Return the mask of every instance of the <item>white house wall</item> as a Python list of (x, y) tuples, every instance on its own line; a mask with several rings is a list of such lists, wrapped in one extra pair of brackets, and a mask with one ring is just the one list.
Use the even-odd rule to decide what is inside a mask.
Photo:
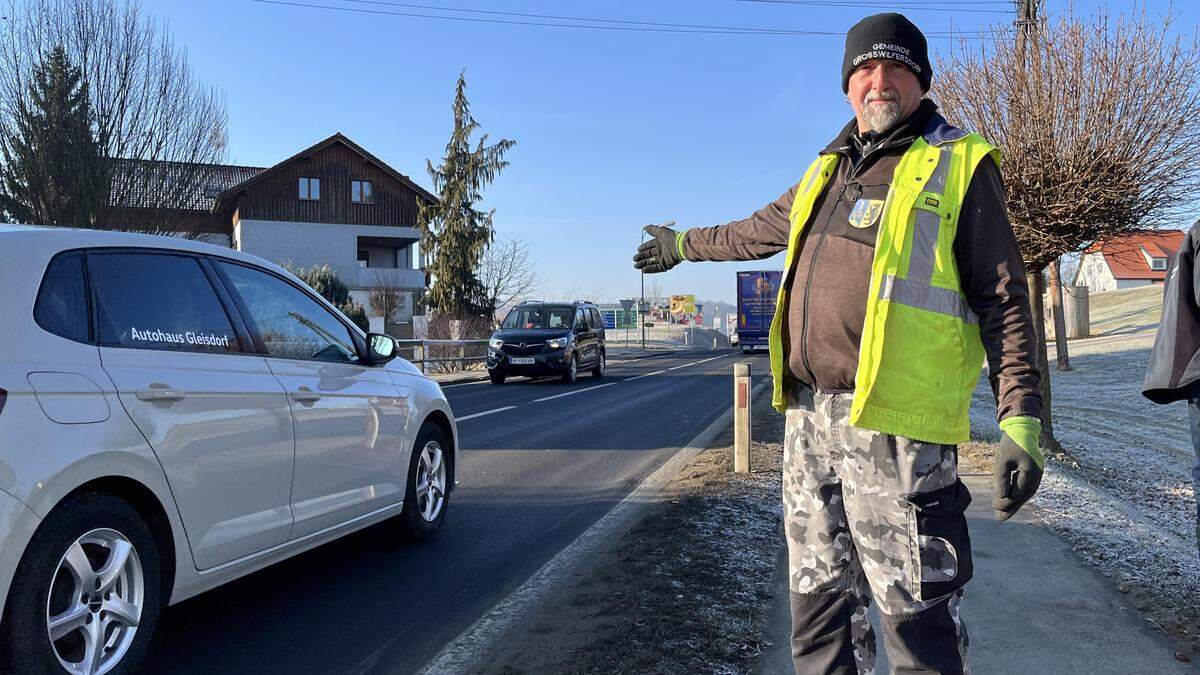
[(1150, 280), (1141, 279), (1139, 280), (1117, 280), (1116, 285), (1116, 290), (1121, 290), (1152, 285), (1154, 282)]
[(1118, 289), (1118, 284), (1101, 253), (1089, 253), (1082, 256), (1075, 284), (1087, 286), (1090, 293), (1099, 293)]
[[(367, 280), (360, 270), (357, 258), (359, 237), (388, 237), (415, 241), (420, 238), (417, 228), (254, 220), (237, 220), (234, 226), (234, 248), (278, 263), (301, 267), (328, 265), (348, 286), (362, 288)], [(423, 287), (423, 273), (417, 270), (395, 271), (381, 268), (364, 271), (381, 271), (402, 282), (404, 287), (417, 288)]]

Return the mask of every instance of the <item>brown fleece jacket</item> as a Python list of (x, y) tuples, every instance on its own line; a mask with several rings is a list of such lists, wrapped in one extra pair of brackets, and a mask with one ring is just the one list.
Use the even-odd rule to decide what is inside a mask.
[[(785, 376), (788, 389), (797, 382), (821, 392), (853, 392), (878, 222), (850, 218), (856, 202), (861, 199), (885, 200), (897, 164), (909, 145), (920, 135), (945, 123), (932, 102), (925, 99), (915, 113), (890, 131), (880, 135), (858, 135), (853, 119), (823, 153), (838, 153), (837, 171), (815, 203), (790, 270), (785, 270), (784, 282), (790, 290), (783, 338), (787, 365)], [(967, 302), (979, 318), (992, 387), (998, 399), (998, 420), (1014, 415), (1041, 416), (1040, 374), (1036, 366), (1034, 329), (1023, 262), (1006, 212), (999, 168), (987, 159), (978, 166), (969, 185), (959, 217), (954, 253)], [(758, 260), (787, 249), (790, 227), (789, 216), (797, 188), (793, 188), (747, 218), (722, 225), (687, 230), (683, 247), (688, 261)]]

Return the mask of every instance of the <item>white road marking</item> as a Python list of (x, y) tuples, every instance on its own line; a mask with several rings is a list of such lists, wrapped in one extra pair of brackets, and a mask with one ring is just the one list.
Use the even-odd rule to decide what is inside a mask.
[(536, 399), (530, 402), (540, 402), (559, 398), (585, 392), (618, 384), (621, 381), (617, 381), (575, 390)]
[(494, 409), (455, 418), (456, 423), (471, 419), (484, 416), (509, 410), (516, 408), (518, 406), (507, 406)]
[[(704, 363), (726, 356), (728, 354), (720, 354), (716, 356), (683, 364), (677, 366), (656, 371), (599, 385), (573, 390), (532, 400), (530, 403), (547, 401), (611, 386), (621, 383), (661, 374), (684, 367)], [(474, 418), (514, 409), (520, 406), (513, 405), (455, 418), (456, 422), (466, 421)], [(465, 383), (446, 385), (443, 388), (473, 384), (478, 384), (482, 382)]]
[(633, 377), (627, 378), (621, 381), (631, 381), (655, 375), (663, 374), (668, 371), (665, 368), (664, 370), (660, 370)]

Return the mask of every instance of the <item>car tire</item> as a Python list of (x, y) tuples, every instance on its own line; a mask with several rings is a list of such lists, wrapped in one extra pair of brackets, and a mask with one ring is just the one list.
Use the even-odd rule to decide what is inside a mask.
[[(444, 521), (449, 498), (450, 473), (448, 464), (452, 450), (447, 438), (439, 426), (427, 420), (420, 429), (412, 452), (406, 477), (406, 486), (402, 512), (397, 519), (402, 537), (408, 541), (425, 541), (436, 535)], [(424, 483), (432, 476), (436, 478), (427, 489), (423, 489)], [(435, 500), (431, 506), (429, 499)]]
[(489, 371), (489, 378), (492, 383), (498, 385), (505, 383), (506, 376), (502, 374), (491, 371)]
[(598, 357), (597, 365), (592, 369), (591, 373), (594, 378), (601, 378), (604, 376), (606, 368), (606, 357), (605, 352), (601, 350)]
[(573, 384), (577, 382), (578, 376), (578, 354), (572, 354), (569, 362), (567, 371), (562, 376), (562, 382), (569, 384)]
[[(90, 626), (99, 627), (106, 639), (100, 646), (100, 667), (115, 675), (135, 672), (152, 638), (163, 604), (160, 551), (151, 531), (138, 512), (126, 501), (107, 493), (88, 493), (68, 498), (50, 513), (38, 528), (20, 560), (11, 585), (0, 630), (0, 672), (45, 674), (65, 672), (63, 662), (83, 665), (88, 645), (96, 643)], [(61, 633), (57, 640), (50, 641), (50, 618), (77, 616), (80, 625)], [(109, 575), (104, 572), (118, 550), (125, 552), (120, 571)], [(133, 627), (115, 617), (130, 606), (137, 610)], [(127, 601), (128, 605), (116, 605), (112, 599)], [(81, 583), (92, 587), (84, 594)], [(77, 576), (91, 577), (79, 582)]]

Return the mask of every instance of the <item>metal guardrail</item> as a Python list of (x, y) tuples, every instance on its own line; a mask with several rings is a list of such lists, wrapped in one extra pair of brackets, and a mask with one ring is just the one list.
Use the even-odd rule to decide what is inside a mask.
[[(486, 354), (477, 356), (467, 356), (465, 347), (473, 345), (488, 345), (489, 339), (461, 340), (429, 339), (396, 339), (398, 350), (412, 350), (412, 358), (408, 360), (412, 363), (419, 364), (423, 373), (427, 373), (426, 363), (456, 362), (460, 363), (460, 370), (466, 370), (466, 363), (486, 360)], [(462, 347), (461, 356), (434, 358), (427, 358), (427, 350), (429, 346)], [(418, 348), (420, 352), (420, 359), (416, 358)]]

